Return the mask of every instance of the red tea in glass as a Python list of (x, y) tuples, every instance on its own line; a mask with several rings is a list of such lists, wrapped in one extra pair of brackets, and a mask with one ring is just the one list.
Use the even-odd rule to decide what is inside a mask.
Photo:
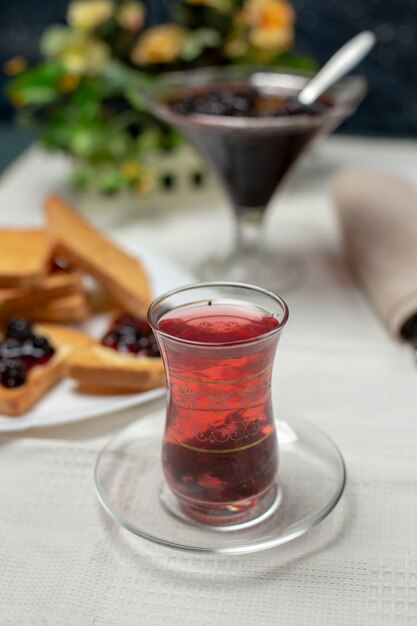
[(222, 525), (245, 522), (264, 513), (274, 499), (278, 452), (270, 389), (273, 363), (278, 340), (288, 315), (286, 304), (275, 295), (257, 288), (244, 285), (215, 283), (188, 287), (158, 299), (150, 308), (149, 318), (159, 342), (166, 369), (168, 385), (168, 404), (162, 456), (164, 473), (169, 486), (188, 515), (204, 523)]

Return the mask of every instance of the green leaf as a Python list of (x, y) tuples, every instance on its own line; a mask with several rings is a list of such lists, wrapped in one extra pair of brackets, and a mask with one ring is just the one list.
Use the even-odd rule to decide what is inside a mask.
[(124, 186), (124, 182), (125, 182), (121, 173), (118, 169), (110, 169), (105, 171), (97, 173), (95, 177), (95, 185), (98, 191), (105, 194), (113, 193), (117, 191)]
[(139, 136), (137, 140), (137, 146), (138, 152), (143, 152), (143, 153), (155, 151), (160, 147), (161, 143), (161, 132), (155, 128), (150, 128), (142, 131)]
[(126, 155), (127, 151), (128, 140), (125, 134), (120, 132), (116, 132), (108, 137), (109, 141), (108, 146), (108, 150), (109, 154), (115, 159), (122, 159)]
[(45, 105), (49, 104), (59, 99), (60, 95), (58, 91), (52, 87), (44, 86), (40, 85), (38, 86), (32, 85), (34, 86), (28, 86), (20, 90), (19, 94), (22, 98), (26, 106), (27, 105), (38, 106)]
[(146, 111), (147, 107), (141, 94), (141, 89), (147, 89), (152, 82), (152, 78), (145, 72), (130, 68), (119, 62), (112, 60), (106, 67), (102, 74), (102, 78), (106, 85), (114, 91), (123, 94), (129, 104), (137, 111)]
[(130, 86), (124, 90), (124, 95), (127, 101), (135, 110), (143, 112), (147, 110), (147, 106), (142, 95), (141, 94), (139, 89)]
[(286, 53), (279, 56), (273, 65), (288, 68), (292, 68), (315, 72), (319, 69), (319, 66), (315, 59), (309, 56), (303, 54), (293, 53)]
[(72, 152), (76, 155), (82, 157), (90, 157), (96, 153), (101, 146), (103, 139), (103, 137), (99, 130), (86, 127), (80, 127), (73, 130), (70, 144)]
[(167, 151), (171, 151), (177, 148), (182, 145), (183, 145), (184, 141), (182, 136), (174, 130), (168, 129), (168, 131), (162, 135), (161, 140), (161, 148)]
[(86, 188), (91, 182), (94, 172), (93, 168), (86, 163), (75, 167), (70, 174), (69, 179), (69, 183), (79, 188)]
[(194, 36), (200, 41), (200, 43), (206, 47), (214, 47), (221, 44), (222, 39), (219, 33), (215, 29), (204, 28), (200, 28), (194, 32)]
[(181, 58), (186, 61), (191, 61), (197, 58), (202, 53), (205, 48), (211, 48), (220, 45), (221, 41), (221, 36), (217, 31), (207, 28), (201, 28), (194, 31), (189, 35), (187, 37), (181, 51)]
[(26, 70), (11, 82), (12, 89), (19, 91), (31, 87), (46, 86), (56, 88), (59, 81), (65, 73), (64, 67), (60, 63), (54, 62), (42, 62), (35, 66)]
[(112, 60), (107, 64), (102, 73), (104, 79), (108, 83), (117, 88), (124, 89), (134, 86), (148, 86), (151, 79), (146, 73), (131, 68), (116, 60)]
[(18, 103), (22, 106), (27, 106), (42, 107), (60, 99), (61, 95), (58, 88), (59, 81), (65, 73), (61, 64), (57, 63), (53, 63), (43, 62), (34, 67), (27, 70), (10, 82), (7, 88), (7, 93), (11, 99), (12, 103)]
[(49, 150), (52, 151), (61, 149), (70, 154), (71, 136), (71, 131), (68, 124), (51, 121), (44, 130), (42, 138), (44, 146)]

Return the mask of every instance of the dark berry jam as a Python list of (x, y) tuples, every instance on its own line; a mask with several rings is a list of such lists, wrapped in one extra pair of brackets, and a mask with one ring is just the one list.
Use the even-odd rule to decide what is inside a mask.
[[(295, 96), (282, 89), (261, 90), (250, 85), (220, 83), (212, 86), (184, 89), (166, 103), (177, 114), (176, 125), (207, 162), (213, 166), (238, 213), (264, 211), (276, 189), (308, 145), (328, 120), (328, 113), (334, 104), (327, 96), (307, 107), (298, 102)], [(231, 120), (244, 119), (239, 128), (230, 123), (220, 123), (221, 118)], [(196, 114), (201, 115), (198, 125), (191, 123)]]
[(18, 387), (24, 383), (26, 379), (26, 371), (24, 366), (20, 359), (16, 358), (9, 358), (5, 359), (3, 357), (0, 361), (0, 378), (2, 386), (9, 388), (13, 388)]
[(13, 317), (6, 323), (5, 332), (5, 340), (13, 339), (20, 343), (21, 343), (34, 336), (33, 331), (33, 326), (31, 322), (19, 317)]
[(249, 87), (224, 88), (216, 87), (188, 92), (171, 100), (169, 104), (173, 111), (181, 115), (199, 114), (220, 116), (239, 117), (255, 117), (259, 118), (301, 115), (319, 115), (325, 111), (328, 106), (324, 101), (320, 100), (309, 107), (301, 104), (294, 95), (265, 93), (249, 86)]
[(102, 345), (122, 353), (128, 353), (139, 356), (150, 357), (159, 357), (160, 353), (157, 342), (152, 330), (146, 320), (131, 315), (125, 314), (116, 319), (108, 331), (101, 340)]
[(7, 388), (13, 388), (18, 387), (25, 383), (29, 370), (36, 366), (45, 364), (51, 359), (55, 352), (53, 348), (46, 337), (34, 334), (32, 323), (19, 317), (13, 317), (6, 323), (4, 338), (0, 342), (0, 384)]

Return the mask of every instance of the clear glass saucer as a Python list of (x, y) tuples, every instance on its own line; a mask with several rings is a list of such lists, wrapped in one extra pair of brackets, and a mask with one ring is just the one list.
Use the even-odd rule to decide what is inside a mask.
[(161, 408), (148, 414), (113, 437), (98, 455), (95, 470), (95, 482), (98, 498), (109, 515), (124, 528), (144, 539), (170, 548), (204, 554), (241, 554), (263, 550), (288, 542), (306, 533), (329, 515), (340, 499), (346, 483), (346, 472), (343, 458), (338, 448), (330, 438), (312, 424), (298, 417), (277, 422), (280, 456), (278, 479), (270, 509), (259, 518), (247, 524), (233, 527), (209, 527), (187, 518), (181, 510), (165, 482), (161, 462), (161, 447), (165, 418), (165, 409)]

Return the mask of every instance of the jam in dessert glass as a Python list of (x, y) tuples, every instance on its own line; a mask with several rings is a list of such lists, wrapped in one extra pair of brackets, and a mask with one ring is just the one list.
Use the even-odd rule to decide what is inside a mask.
[(343, 80), (325, 94), (317, 105), (308, 108), (297, 104), (296, 95), (309, 79), (305, 76), (279, 69), (219, 67), (168, 73), (142, 89), (142, 94), (151, 112), (183, 134), (212, 168), (226, 193), (234, 210), (236, 229), (236, 244), (231, 254), (207, 260), (200, 268), (200, 274), (207, 280), (226, 280), (260, 284), (266, 288), (278, 292), (293, 284), (299, 272), (293, 260), (281, 253), (268, 248), (261, 235), (261, 228), (266, 209), (273, 195), (295, 163), (318, 134), (331, 131), (352, 114), (365, 94), (365, 81), (359, 77), (350, 77)]

